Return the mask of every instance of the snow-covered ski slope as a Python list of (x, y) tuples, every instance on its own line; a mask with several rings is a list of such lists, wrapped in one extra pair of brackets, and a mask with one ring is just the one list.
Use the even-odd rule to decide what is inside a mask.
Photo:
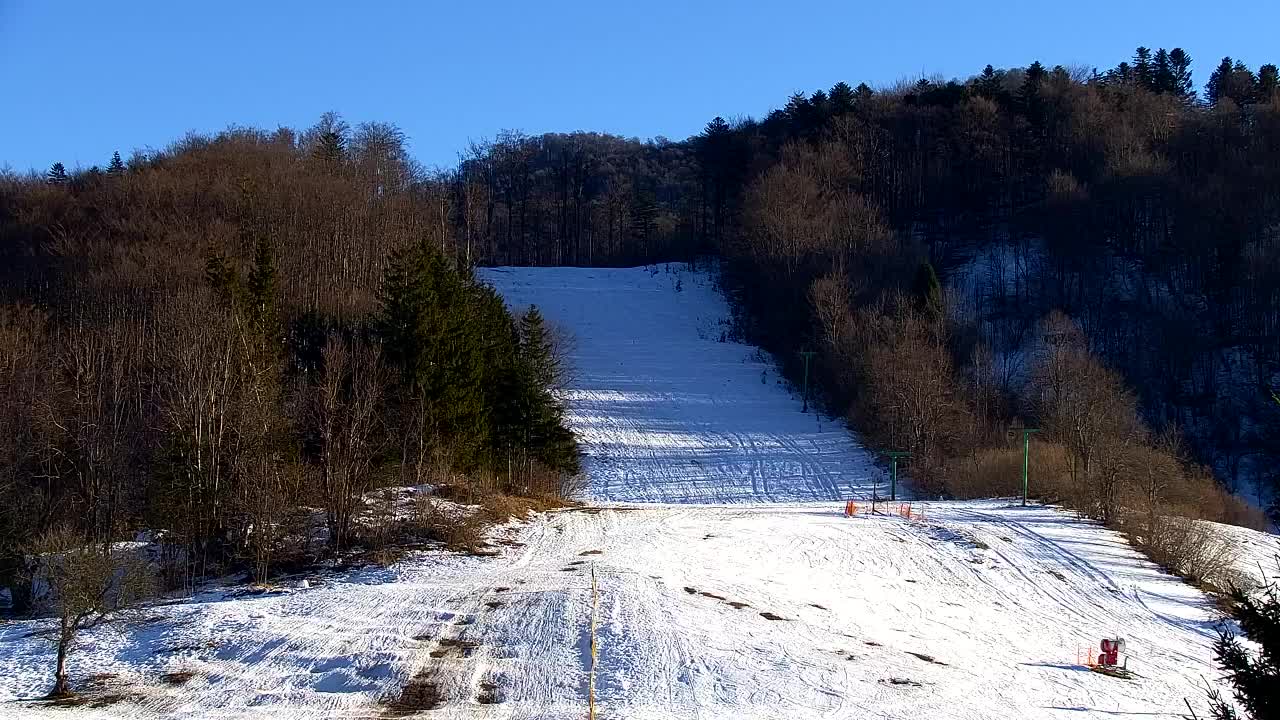
[[(638, 659), (660, 647), (670, 665), (645, 670), (655, 689), (636, 691), (633, 661), (602, 660), (621, 717), (665, 717), (705, 710), (718, 717), (880, 716), (1017, 717), (1179, 713), (1201, 699), (1201, 677), (1216, 676), (1209, 657), (1216, 614), (1203, 594), (1160, 572), (1111, 532), (1048, 508), (1025, 509), (990, 503), (932, 503), (922, 524), (893, 517), (836, 519), (837, 505), (794, 504), (736, 509), (716, 507), (625, 510), (605, 535), (617, 552), (599, 560), (616, 624), (609, 635)], [(631, 269), (497, 268), (483, 273), (516, 310), (532, 303), (573, 338), (570, 356), (576, 375), (565, 401), (586, 454), (592, 500), (673, 503), (756, 503), (868, 497), (877, 473), (867, 452), (837, 423), (797, 412), (801, 403), (754, 348), (725, 341), (729, 311), (708, 274), (657, 266)], [(1077, 664), (1076, 652), (1117, 633), (1133, 639), (1134, 667), (1148, 676), (1138, 685), (1090, 673)], [(684, 603), (672, 599), (657, 568), (683, 568)], [(842, 646), (853, 668), (813, 651)], [(672, 715), (643, 697), (680, 698)], [(913, 651), (949, 660), (921, 667)], [(1276, 546), (1275, 537), (1243, 531), (1260, 545)], [(641, 546), (654, 552), (653, 562), (633, 562)], [(788, 618), (761, 623), (760, 611)], [(699, 599), (715, 608), (692, 609)]]
[[(434, 685), (443, 702), (423, 718), (583, 718), (586, 704), (592, 568), (600, 585), (597, 693), (600, 718), (656, 719), (927, 718), (1177, 718), (1187, 697), (1203, 716), (1199, 678), (1213, 678), (1211, 609), (1205, 596), (1148, 564), (1113, 533), (1049, 509), (988, 502), (914, 504), (924, 522), (889, 515), (844, 518), (829, 504), (592, 507), (549, 514), (518, 528), (498, 559), (421, 554), (389, 570), (359, 571), (276, 596), (230, 598), (218, 595), (151, 610), (149, 622), (125, 635), (104, 627), (90, 632), (71, 664), (78, 676), (106, 672), (124, 701), (103, 707), (48, 711), (14, 699), (38, 697), (52, 682), (50, 647), (21, 622), (0, 629), (0, 718), (372, 718), (389, 716), (378, 699), (393, 696), (415, 675)], [(1114, 633), (1127, 637), (1138, 680), (1118, 680), (1090, 672), (1077, 661), (1077, 648)], [(165, 682), (165, 673), (193, 673), (181, 686)]]
[[(51, 711), (28, 703), (52, 683), (52, 652), (30, 621), (0, 626), (0, 718), (272, 718), (276, 720), (392, 717), (384, 702), (412, 680), (435, 691), (441, 704), (416, 718), (585, 718), (590, 661), (591, 571), (599, 579), (597, 695), (601, 720), (949, 718), (1175, 718), (1185, 714), (1184, 697), (1205, 717), (1201, 678), (1218, 677), (1210, 659), (1215, 617), (1209, 598), (1146, 562), (1116, 533), (1047, 507), (1020, 508), (1003, 501), (915, 502), (912, 521), (894, 514), (841, 516), (844, 497), (865, 497), (875, 472), (866, 453), (838, 424), (800, 413), (800, 400), (750, 348), (718, 340), (726, 308), (706, 276), (655, 269), (496, 269), (483, 272), (517, 308), (533, 302), (576, 339), (568, 406), (587, 455), (592, 505), (538, 516), (508, 528), (497, 558), (471, 558), (436, 552), (415, 553), (391, 569), (322, 576), (306, 588), (264, 597), (232, 597), (221, 593), (147, 610), (148, 622), (125, 635), (106, 627), (91, 631), (70, 663), (76, 677), (106, 672), (121, 702)], [(1136, 681), (1093, 674), (1079, 663), (1076, 651), (1116, 633), (1127, 638)], [(1239, 530), (1258, 558), (1280, 548), (1273, 536)], [(184, 683), (165, 682), (165, 673), (192, 672)]]
[(802, 397), (790, 391), (769, 362), (753, 347), (728, 341), (730, 311), (709, 274), (683, 272), (674, 265), (645, 268), (615, 269), (557, 268), (501, 268), (481, 270), (479, 275), (498, 289), (516, 310), (535, 303), (545, 317), (569, 334), (574, 383), (565, 395), (570, 420), (585, 451), (590, 498), (597, 501), (703, 503), (782, 502), (870, 496), (876, 470), (869, 455), (856, 444), (843, 424), (814, 413), (802, 414)]

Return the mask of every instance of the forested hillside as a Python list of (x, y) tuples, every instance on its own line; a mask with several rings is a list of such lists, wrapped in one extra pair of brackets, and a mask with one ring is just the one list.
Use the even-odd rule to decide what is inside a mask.
[[(380, 124), (347, 129), (323, 124), (305, 135), (232, 130), (215, 138), (193, 137), (127, 165), (116, 156), (104, 173), (51, 171), (46, 179), (5, 179), (0, 215), (4, 302), (0, 307), (0, 586), (25, 569), (22, 558), (66, 534), (102, 548), (146, 528), (168, 557), (166, 581), (181, 586), (239, 568), (264, 581), (276, 565), (310, 561), (354, 546), (377, 547), (397, 531), (363, 522), (368, 494), (386, 486), (456, 485), (473, 498), (488, 494), (563, 497), (578, 469), (577, 449), (552, 392), (560, 381), (554, 331), (532, 307), (513, 317), (493, 289), (478, 282), (441, 239), (443, 206), (424, 194), (395, 129)], [(313, 544), (312, 517), (323, 516), (324, 538)]]
[[(707, 139), (723, 135), (761, 148), (736, 203), (735, 227), (724, 249), (737, 291), (758, 338), (794, 367), (799, 345), (823, 343), (828, 391), (887, 444), (921, 452), (941, 476), (954, 476), (952, 458), (999, 441), (1007, 423), (1017, 416), (1073, 441), (1085, 474), (1150, 432), (1181, 436), (1175, 456), (1210, 464), (1231, 488), (1244, 471), (1272, 484), (1279, 415), (1271, 397), (1277, 368), (1277, 263), (1280, 211), (1280, 116), (1275, 65), (1254, 72), (1225, 58), (1200, 99), (1191, 91), (1186, 52), (1139, 49), (1133, 63), (1090, 73), (1032, 65), (1024, 70), (986, 70), (964, 83), (923, 81), (880, 93), (838, 85), (828, 93), (792, 97), (785, 110), (729, 132), (709, 125)], [(1103, 430), (1093, 412), (1110, 395), (1046, 399), (1045, 359), (1075, 348), (1120, 374), (1105, 383), (1132, 388), (1146, 429), (1115, 419)], [(1047, 404), (1079, 403), (1054, 431)], [(814, 322), (806, 335), (794, 332), (795, 317), (809, 311)], [(893, 381), (877, 382), (884, 364), (895, 364)], [(889, 349), (883, 358), (867, 357), (868, 343)], [(736, 177), (742, 164), (735, 162), (714, 174)], [(1092, 384), (1071, 376), (1066, 389)], [(1132, 475), (1133, 465), (1112, 468), (1113, 473)]]
[(552, 335), (535, 312), (516, 319), (469, 272), (474, 265), (623, 265), (718, 258), (745, 337), (767, 348), (798, 381), (801, 349), (816, 350), (816, 393), (879, 448), (910, 451), (909, 472), (924, 492), (959, 496), (1014, 492), (1018, 426), (1038, 426), (1039, 493), (1111, 520), (1120, 508), (1142, 508), (1149, 527), (1167, 510), (1257, 524), (1257, 519), (1213, 485), (1211, 473), (1232, 490), (1247, 476), (1275, 487), (1280, 449), (1280, 378), (1280, 105), (1276, 67), (1222, 61), (1202, 94), (1192, 89), (1186, 52), (1140, 49), (1133, 60), (1102, 72), (1042, 67), (984, 71), (966, 80), (927, 79), (874, 90), (865, 84), (796, 95), (762, 119), (712, 120), (696, 138), (645, 142), (593, 133), (527, 136), (512, 132), (466, 148), (454, 169), (430, 173), (413, 162), (396, 127), (373, 122), (351, 127), (332, 114), (307, 130), (233, 129), (81, 171), (56, 165), (41, 177), (4, 176), (0, 188), (0, 553), (12, 565), (29, 539), (68, 521), (87, 539), (102, 542), (143, 526), (162, 530), (193, 559), (188, 574), (238, 558), (270, 556), (276, 540), (250, 528), (281, 527), (261, 519), (307, 503), (326, 509), (334, 544), (348, 532), (352, 499), (370, 488), (461, 473), (502, 491), (559, 492), (576, 467), (576, 454), (548, 388), (556, 383)]
[[(1280, 122), (1276, 67), (1222, 59), (1201, 94), (1191, 85), (1191, 58), (1185, 51), (1139, 48), (1132, 60), (1105, 71), (1062, 68), (986, 69), (965, 81), (923, 80), (880, 90), (841, 83), (827, 91), (795, 95), (762, 120), (714, 121), (688, 143), (638, 143), (585, 135), (528, 138), (510, 135), (471, 149), (456, 175), (441, 180), (453, 190), (460, 226), (455, 231), (480, 263), (611, 264), (720, 254), (747, 335), (771, 350), (797, 381), (802, 347), (818, 349), (826, 398), (882, 444), (916, 451), (916, 474), (954, 476), (955, 458), (1003, 445), (1009, 425), (1049, 422), (1034, 379), (1049, 338), (1066, 339), (1104, 384), (1133, 391), (1119, 414), (1139, 414), (1142, 420), (1088, 433), (1076, 429), (1076, 455), (1088, 475), (1097, 458), (1160, 436), (1178, 465), (1206, 464), (1233, 491), (1275, 488), (1280, 416), (1271, 391), (1279, 384)], [(879, 388), (869, 375), (878, 361), (932, 380), (936, 386)], [(869, 343), (886, 348), (881, 361), (857, 354)]]

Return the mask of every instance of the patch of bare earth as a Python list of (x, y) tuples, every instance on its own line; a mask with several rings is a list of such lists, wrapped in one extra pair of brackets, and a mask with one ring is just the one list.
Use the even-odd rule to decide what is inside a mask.
[(168, 685), (180, 686), (185, 684), (195, 677), (196, 672), (186, 670), (166, 673), (161, 676), (161, 680)]
[(476, 697), (476, 702), (487, 705), (503, 703), (504, 699), (497, 684), (491, 681), (483, 681), (480, 685), (480, 691)]
[(388, 717), (404, 717), (438, 708), (445, 700), (432, 671), (422, 670), (403, 686), (398, 695), (383, 702)]

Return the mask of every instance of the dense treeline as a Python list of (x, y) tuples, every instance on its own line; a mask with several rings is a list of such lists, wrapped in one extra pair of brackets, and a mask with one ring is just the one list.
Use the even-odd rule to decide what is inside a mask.
[(491, 142), (471, 144), (456, 170), (441, 180), (450, 187), (458, 250), (466, 261), (513, 265), (632, 265), (672, 258), (693, 259), (700, 248), (696, 239), (708, 236), (714, 209), (701, 205), (703, 183), (697, 153), (686, 143), (675, 143), (661, 139), (647, 143), (594, 133), (552, 134), (534, 137), (505, 132)]
[(559, 380), (555, 331), (533, 307), (517, 317), (456, 258), (441, 208), (449, 192), (411, 164), (395, 128), (371, 123), (351, 130), (331, 115), (306, 133), (232, 130), (215, 137), (191, 137), (162, 152), (124, 162), (116, 155), (106, 171), (68, 173), (59, 165), (44, 178), (5, 178), (0, 193), (0, 559), (0, 585), (9, 584), (36, 538), (69, 532), (102, 547), (146, 527), (169, 557), (170, 582), (186, 583), (216, 571), (242, 566), (263, 579), (279, 556), (309, 545), (310, 507), (323, 511), (330, 550), (360, 543), (368, 493), (388, 485), (461, 484), (474, 493), (561, 495), (578, 469), (577, 451), (553, 392)]
[[(1046, 440), (1067, 447), (1082, 506), (1108, 516), (1121, 490), (1136, 492), (1139, 454), (1157, 446), (1156, 438), (1182, 436), (1186, 443), (1167, 441), (1176, 477), (1202, 477), (1192, 460), (1211, 465), (1232, 489), (1243, 470), (1274, 486), (1280, 419), (1270, 395), (1280, 368), (1280, 297), (1280, 106), (1274, 65), (1255, 73), (1228, 58), (1213, 74), (1203, 103), (1192, 92), (1186, 52), (1139, 49), (1135, 60), (1101, 74), (1032, 65), (1024, 70), (986, 70), (966, 82), (925, 80), (878, 92), (839, 84), (828, 92), (793, 96), (785, 109), (727, 131), (755, 153), (723, 171), (757, 167), (733, 193), (734, 228), (722, 246), (730, 288), (741, 302), (749, 333), (793, 369), (802, 344), (821, 346), (828, 399), (879, 445), (912, 451), (917, 480), (937, 492), (955, 492), (981, 454), (1002, 445), (1015, 422), (1043, 425)], [(1229, 503), (1196, 497), (1179, 504), (1222, 518)], [(726, 131), (712, 124), (704, 138)]]

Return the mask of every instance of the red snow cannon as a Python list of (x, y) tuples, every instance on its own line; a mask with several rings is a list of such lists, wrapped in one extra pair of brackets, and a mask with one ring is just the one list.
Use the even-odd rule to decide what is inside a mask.
[(1125, 642), (1123, 638), (1116, 638), (1114, 639), (1102, 639), (1100, 647), (1101, 651), (1098, 660), (1099, 665), (1114, 667), (1119, 664), (1119, 654), (1124, 651), (1125, 646)]

